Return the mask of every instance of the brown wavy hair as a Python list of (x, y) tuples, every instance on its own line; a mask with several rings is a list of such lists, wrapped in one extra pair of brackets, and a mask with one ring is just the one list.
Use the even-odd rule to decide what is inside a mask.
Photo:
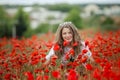
[(81, 48), (80, 48), (82, 44), (81, 43), (81, 39), (77, 29), (75, 25), (71, 22), (65, 22), (61, 24), (58, 26), (58, 28), (56, 32), (56, 36), (55, 43), (57, 43), (60, 47), (61, 48), (57, 51), (55, 51), (55, 54), (59, 57), (57, 58), (61, 58), (61, 57), (64, 53), (64, 48), (63, 43), (64, 41), (62, 37), (62, 32), (63, 28), (69, 28), (72, 33), (73, 37), (73, 39), (71, 43), (70, 42), (71, 47), (73, 43), (77, 42), (79, 44), (77, 46), (73, 47), (75, 54), (76, 57), (81, 51)]

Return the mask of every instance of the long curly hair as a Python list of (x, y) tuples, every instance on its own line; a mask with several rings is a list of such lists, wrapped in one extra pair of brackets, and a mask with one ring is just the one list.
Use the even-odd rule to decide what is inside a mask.
[(72, 32), (73, 38), (72, 42), (70, 43), (71, 47), (73, 43), (74, 44), (76, 41), (78, 44), (78, 45), (73, 47), (75, 54), (76, 57), (81, 51), (81, 47), (82, 43), (81, 45), (81, 39), (77, 29), (75, 25), (71, 22), (65, 22), (61, 24), (58, 26), (58, 28), (56, 32), (56, 36), (55, 43), (57, 43), (60, 47), (61, 48), (57, 51), (55, 51), (55, 54), (59, 57), (57, 58), (61, 58), (63, 56), (64, 52), (64, 48), (63, 43), (64, 41), (62, 37), (62, 32), (63, 28), (70, 28), (68, 29)]

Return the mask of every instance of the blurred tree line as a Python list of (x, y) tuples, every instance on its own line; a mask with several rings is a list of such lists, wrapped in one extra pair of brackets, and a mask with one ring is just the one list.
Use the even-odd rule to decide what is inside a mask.
[[(15, 33), (16, 31), (16, 36), (19, 38), (23, 36), (26, 37), (30, 37), (32, 35), (41, 33), (45, 33), (50, 31), (52, 32), (56, 32), (56, 30), (59, 24), (56, 24), (52, 25), (47, 22), (47, 21), (38, 25), (38, 27), (34, 29), (32, 29), (30, 23), (31, 19), (28, 12), (27, 14), (23, 9), (23, 7), (19, 7), (17, 13), (16, 12), (15, 16), (11, 17), (10, 15), (6, 13), (5, 9), (1, 6), (0, 7), (0, 37), (4, 37), (4, 36), (8, 37), (12, 37), (14, 33), (13, 33), (14, 31), (12, 30), (16, 30)], [(116, 25), (114, 21), (111, 17), (112, 16), (98, 15), (92, 14), (92, 16), (84, 18), (83, 19), (80, 15), (82, 11), (81, 7), (78, 5), (61, 4), (57, 4), (55, 5), (49, 5), (43, 6), (46, 8), (50, 10), (57, 10), (62, 12), (66, 12), (67, 14), (67, 15), (64, 20), (65, 21), (72, 21), (78, 29), (82, 29), (90, 27), (91, 29), (91, 27), (96, 28), (98, 28), (102, 30), (118, 30), (120, 25)], [(101, 20), (101, 17), (104, 17), (104, 20)], [(52, 17), (47, 18), (50, 19), (54, 17)], [(39, 6), (36, 7), (39, 8)]]
[[(23, 10), (21, 6), (18, 10), (18, 11), (15, 16), (11, 17), (10, 15), (6, 13), (5, 9), (1, 6), (0, 7), (0, 13), (1, 11), (0, 16), (0, 37), (12, 37), (14, 35), (19, 38), (24, 35), (24, 34), (30, 26), (30, 22), (29, 15), (25, 12)], [(15, 31), (15, 33), (13, 33), (13, 28)]]
[(0, 37), (6, 36), (9, 37), (12, 35), (11, 30), (12, 32), (11, 28), (12, 30), (11, 25), (12, 27), (12, 21), (10, 19), (9, 15), (5, 12), (4, 7), (3, 9), (0, 5)]

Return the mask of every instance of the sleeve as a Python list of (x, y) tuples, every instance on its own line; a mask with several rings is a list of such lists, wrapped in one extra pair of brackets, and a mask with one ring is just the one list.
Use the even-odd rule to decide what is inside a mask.
[(53, 56), (55, 54), (53, 48), (54, 47), (52, 47), (46, 57), (46, 60), (50, 60), (51, 56)]
[(85, 50), (86, 48), (87, 52), (85, 55), (87, 55), (89, 57), (93, 56), (92, 55), (91, 51), (90, 51), (88, 46), (86, 46)]
[(93, 56), (92, 55), (91, 51), (90, 51), (88, 46), (85, 46), (85, 42), (81, 42), (83, 46), (82, 45), (82, 50), (86, 49), (87, 51), (87, 53), (85, 55), (89, 57)]
[[(83, 46), (82, 45), (82, 50), (86, 49), (87, 51), (87, 53), (83, 55), (88, 56), (89, 60), (92, 55), (91, 51), (90, 51), (88, 46), (85, 46), (85, 42), (81, 42)], [(82, 63), (84, 67), (86, 67), (86, 63)]]

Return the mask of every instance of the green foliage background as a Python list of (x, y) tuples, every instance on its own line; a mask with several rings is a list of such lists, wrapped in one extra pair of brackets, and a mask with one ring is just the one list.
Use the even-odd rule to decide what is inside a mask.
[[(59, 24), (60, 23), (54, 24), (50, 24), (48, 21), (53, 20), (56, 18), (53, 16), (48, 16), (47, 21), (45, 21), (44, 23), (40, 23), (37, 27), (36, 29), (32, 29), (32, 26), (30, 25), (31, 19), (29, 13), (26, 12), (22, 9), (25, 7), (27, 7), (27, 5), (19, 6), (20, 5), (11, 6), (6, 5), (4, 6), (0, 6), (0, 38), (3, 37), (12, 37), (12, 32), (13, 27), (16, 27), (16, 36), (20, 38), (21, 37), (29, 37), (33, 35), (41, 34), (49, 32), (51, 32), (55, 33)], [(39, 4), (29, 6), (29, 7), (33, 7), (36, 9), (34, 10), (39, 10), (40, 7), (44, 7), (48, 9), (48, 10), (55, 11), (59, 11), (67, 14), (63, 21), (69, 21), (73, 22), (78, 29), (83, 29), (90, 28), (97, 29), (97, 28), (101, 30), (102, 31), (115, 31), (120, 29), (120, 24), (116, 24), (114, 18), (113, 20), (112, 16), (106, 16), (104, 15), (91, 13), (91, 16), (83, 18), (80, 16), (83, 11), (84, 7), (83, 5), (75, 4), (74, 5), (63, 3), (59, 3), (61, 4), (47, 5), (37, 5)], [(10, 7), (11, 8), (17, 8), (17, 10), (18, 10), (14, 16), (10, 16), (5, 10)], [(103, 6), (99, 6), (102, 10), (105, 5), (104, 5)], [(104, 17), (104, 20), (101, 20), (102, 17)], [(120, 16), (120, 14), (116, 14), (119, 16)], [(39, 18), (41, 18), (40, 16)]]

